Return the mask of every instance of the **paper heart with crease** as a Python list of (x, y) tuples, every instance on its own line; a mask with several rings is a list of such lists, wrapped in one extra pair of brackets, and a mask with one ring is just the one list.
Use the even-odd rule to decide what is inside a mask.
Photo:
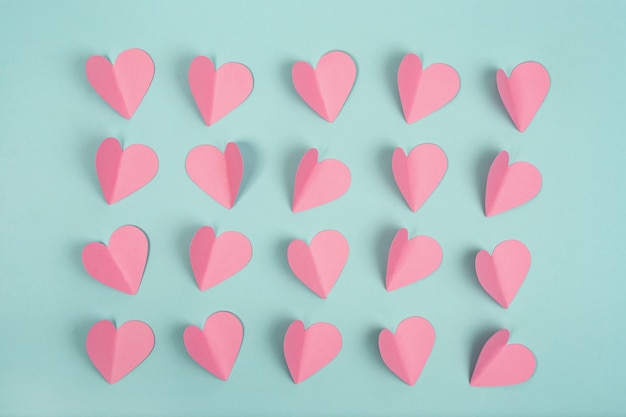
[(85, 246), (82, 252), (82, 262), (88, 274), (98, 281), (119, 291), (133, 295), (137, 293), (141, 283), (147, 259), (149, 246), (147, 237), (137, 226), (125, 225), (115, 230), (110, 238), (108, 246), (99, 242), (92, 242)]
[(393, 176), (400, 191), (411, 210), (415, 212), (421, 207), (434, 191), (442, 180), (447, 170), (448, 163), (447, 158), (443, 150), (435, 144), (422, 144), (413, 148), (407, 157), (402, 148), (396, 148), (393, 154), (392, 163)]
[(129, 146), (123, 150), (119, 141), (115, 138), (106, 138), (99, 147), (96, 156), (96, 169), (98, 178), (105, 200), (109, 204), (113, 204), (140, 189), (152, 180), (158, 171), (158, 158), (154, 151), (145, 145), (137, 144)]
[(438, 242), (432, 238), (427, 236), (418, 236), (408, 239), (408, 229), (402, 228), (396, 234), (391, 244), (388, 256), (386, 275), (386, 291), (392, 291), (398, 289), (424, 278), (436, 271), (440, 265), (442, 260), (442, 249)]
[(536, 368), (536, 360), (532, 351), (525, 346), (520, 344), (507, 344), (510, 335), (508, 330), (504, 329), (495, 333), (485, 344), (480, 353), (472, 375), (470, 381), (470, 385), (475, 387), (494, 386), (504, 386), (518, 384), (527, 381), (533, 374)]
[(241, 321), (233, 314), (223, 310), (210, 316), (206, 319), (203, 330), (193, 325), (187, 327), (184, 332), (184, 343), (187, 351), (191, 358), (203, 368), (220, 379), (226, 381), (229, 377), (240, 350), (243, 338), (243, 327)]
[(86, 74), (89, 82), (96, 92), (117, 112), (126, 119), (131, 119), (144, 97), (151, 84), (154, 74), (154, 64), (150, 56), (144, 51), (140, 49), (128, 49), (119, 54), (114, 64), (102, 56), (91, 56), (86, 62)]
[(387, 329), (383, 329), (379, 335), (379, 351), (384, 362), (391, 371), (402, 380), (409, 385), (413, 386), (418, 380), (434, 346), (435, 338), (435, 332), (433, 327), (429, 321), (421, 317), (414, 316), (403, 320), (398, 326), (395, 334)]
[(550, 86), (550, 77), (546, 68), (538, 62), (525, 62), (516, 66), (508, 78), (504, 70), (498, 69), (496, 76), (497, 86), (500, 97), (505, 107), (516, 127), (520, 132), (524, 132), (527, 128), (540, 108), (548, 93)]
[(423, 70), (420, 58), (414, 54), (407, 54), (402, 60), (398, 70), (397, 81), (399, 93), (405, 119), (408, 124), (413, 123), (425, 117), (449, 103), (458, 93), (460, 86), (460, 79), (456, 70), (447, 64), (435, 63)]
[(226, 63), (216, 70), (212, 61), (208, 57), (198, 56), (191, 63), (188, 74), (189, 85), (196, 104), (206, 125), (212, 125), (243, 103), (249, 96), (253, 88), (253, 78), (249, 69), (243, 64), (232, 62)]
[(334, 230), (327, 230), (317, 233), (308, 245), (303, 240), (295, 240), (290, 243), (288, 249), (288, 262), (291, 269), (298, 279), (321, 298), (326, 298), (334, 286), (346, 263), (349, 252), (348, 242), (342, 234)]
[(292, 68), (292, 78), (295, 89), (304, 101), (319, 115), (328, 122), (333, 122), (337, 117), (348, 97), (354, 84), (356, 76), (356, 65), (349, 55), (341, 51), (332, 51), (321, 57), (315, 69), (308, 63), (303, 61), (296, 62)]
[(485, 202), (485, 215), (488, 217), (496, 215), (521, 205), (531, 200), (539, 193), (542, 183), (542, 178), (538, 168), (527, 162), (517, 162), (509, 165), (509, 154), (505, 151), (501, 151), (496, 157), (492, 163), (488, 175), (486, 187)]
[(128, 321), (117, 329), (111, 321), (103, 320), (93, 324), (86, 338), (86, 351), (92, 363), (109, 384), (114, 384), (123, 378), (145, 360), (150, 354), (154, 346), (154, 334), (152, 330), (146, 323), (139, 321)]
[(249, 262), (252, 256), (252, 249), (251, 244), (247, 237), (241, 233), (233, 231), (226, 232), (216, 237), (213, 227), (204, 226), (197, 231), (192, 240), (190, 247), (190, 261), (196, 282), (200, 290), (204, 291), (224, 281), (242, 270)]
[(189, 153), (186, 159), (186, 170), (192, 181), (206, 193), (220, 204), (230, 210), (234, 206), (240, 187), (242, 181), (244, 168), (243, 161), (239, 147), (234, 142), (229, 142), (226, 146), (224, 153), (214, 146), (210, 145), (203, 145), (193, 148)]
[(306, 330), (303, 321), (298, 320), (291, 323), (285, 335), (283, 347), (286, 362), (293, 381), (297, 384), (305, 380), (326, 366), (337, 356), (341, 349), (342, 345), (342, 339), (340, 331), (330, 323), (320, 322), (313, 324)]
[(350, 171), (347, 166), (340, 161), (333, 159), (329, 159), (318, 162), (318, 153), (317, 149), (313, 148), (306, 152), (300, 162), (296, 173), (292, 206), (292, 212), (300, 212), (328, 203), (337, 199), (348, 191), (351, 181), (351, 176)]
[(508, 308), (524, 281), (530, 268), (531, 260), (531, 256), (527, 247), (521, 242), (517, 240), (507, 240), (497, 244), (491, 256), (486, 250), (482, 250), (477, 253), (475, 260), (475, 268), (478, 279), (481, 285), (489, 295), (503, 307)]

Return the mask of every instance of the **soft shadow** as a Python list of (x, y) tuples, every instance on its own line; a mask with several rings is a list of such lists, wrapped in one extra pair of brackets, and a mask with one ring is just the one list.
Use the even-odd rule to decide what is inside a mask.
[(462, 262), (464, 275), (473, 283), (473, 287), (482, 293), (484, 292), (481, 285), (476, 276), (475, 266), (475, 262), (476, 254), (482, 249), (478, 248), (472, 248), (474, 249), (467, 250), (463, 256)]
[(476, 159), (476, 167), (474, 173), (477, 194), (480, 200), (480, 206), (484, 208), (487, 178), (488, 176), (489, 170), (493, 161), (500, 151), (494, 148), (482, 150), (480, 155)]
[(292, 68), (294, 64), (299, 60), (296, 59), (292, 59), (287, 62), (281, 66), (280, 74), (281, 78), (282, 84), (286, 86), (286, 89), (291, 99), (299, 103), (297, 106), (301, 106), (308, 107), (305, 102), (301, 98), (293, 85), (292, 74)]
[(376, 253), (375, 255), (378, 268), (382, 283), (384, 288), (386, 288), (386, 276), (387, 260), (390, 247), (393, 240), (398, 230), (398, 227), (387, 226), (384, 230), (381, 231), (377, 237), (376, 242), (375, 249)]
[(287, 274), (291, 275), (292, 273), (290, 266), (289, 266), (287, 254), (288, 254), (288, 247), (292, 240), (286, 239), (280, 239), (276, 246), (276, 257), (280, 266)]
[(377, 328), (373, 328), (369, 330), (365, 338), (364, 345), (372, 361), (379, 364), (382, 362), (381, 359), (378, 342), (380, 332), (384, 329), (381, 327)]
[(299, 146), (296, 148), (291, 150), (287, 155), (285, 163), (285, 173), (283, 176), (285, 179), (285, 187), (286, 195), (288, 198), (288, 205), (291, 209), (293, 198), (293, 194), (295, 182), (295, 178), (298, 166), (303, 156), (307, 152), (308, 148), (304, 146)]
[(281, 319), (273, 324), (269, 334), (270, 339), (269, 341), (273, 355), (275, 360), (284, 371), (287, 376), (291, 378), (284, 356), (283, 347), (284, 338), (287, 330), (290, 325), (295, 319)]
[(470, 374), (469, 372), (468, 380), (470, 380), (475, 368), (475, 366), (483, 346), (491, 336), (497, 332), (500, 328), (492, 325), (492, 326), (487, 327), (478, 333), (470, 349), (469, 366)]
[[(194, 58), (198, 56), (190, 53), (186, 53), (180, 56), (176, 63), (175, 74), (176, 85), (178, 86), (178, 90), (184, 94), (185, 100), (188, 104), (191, 112), (193, 110), (203, 124), (204, 123), (202, 116), (196, 104), (190, 89), (188, 79), (188, 74), (189, 68)], [(218, 65), (215, 61), (215, 57), (209, 57), (216, 66)], [(158, 75), (158, 68), (155, 69), (155, 79)]]
[[(187, 274), (186, 273), (195, 287), (196, 283), (191, 265), (189, 258), (189, 250), (193, 237), (198, 230), (203, 226), (201, 225), (196, 225), (194, 226), (188, 225), (183, 227), (177, 239), (177, 249), (180, 260)], [(216, 234), (218, 233), (216, 230)]]
[(395, 190), (397, 195), (399, 195), (402, 199), (402, 197), (397, 187), (395, 180), (393, 176), (392, 163), (393, 154), (395, 149), (393, 146), (387, 145), (380, 149), (377, 154), (377, 162), (380, 173), (381, 178), (384, 178), (386, 187)]
[(173, 346), (175, 346), (176, 354), (182, 360), (183, 356), (185, 359), (183, 360), (189, 360), (189, 364), (193, 364), (193, 361), (187, 352), (184, 342), (184, 332), (188, 325), (186, 324), (181, 323), (174, 325), (170, 333), (170, 340)]
[(489, 101), (493, 107), (497, 110), (501, 117), (505, 117), (506, 119), (510, 119), (510, 118), (503, 104), (498, 91), (496, 79), (497, 67), (492, 67), (484, 71), (482, 80), (483, 82), (483, 90), (489, 98)]
[(239, 193), (237, 200), (244, 196), (251, 187), (256, 177), (255, 175), (257, 171), (259, 162), (259, 153), (256, 147), (247, 141), (243, 141), (237, 143), (241, 153), (244, 164), (244, 171)]
[(102, 197), (101, 188), (98, 180), (95, 163), (97, 151), (101, 143), (106, 138), (104, 138), (89, 134), (93, 137), (85, 138), (81, 138), (81, 145), (78, 149), (78, 157), (81, 168), (80, 169), (83, 176), (89, 179), (90, 186), (94, 191), (96, 193), (100, 195), (104, 203), (104, 197)]
[(386, 62), (385, 69), (385, 83), (392, 100), (395, 104), (396, 109), (398, 110), (400, 115), (403, 115), (403, 112), (401, 102), (399, 96), (397, 84), (397, 77), (398, 69), (402, 60), (406, 54), (406, 52), (396, 51), (391, 54), (388, 58)]

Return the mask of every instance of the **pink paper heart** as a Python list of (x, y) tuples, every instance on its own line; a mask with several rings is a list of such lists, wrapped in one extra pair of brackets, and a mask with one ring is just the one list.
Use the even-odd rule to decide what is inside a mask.
[(142, 280), (148, 254), (148, 239), (141, 229), (131, 225), (125, 225), (115, 230), (110, 238), (108, 246), (99, 242), (92, 242), (85, 246), (82, 252), (82, 261), (87, 273), (100, 282), (119, 291), (133, 295), (137, 293)]
[(492, 163), (488, 175), (486, 187), (485, 204), (485, 215), (488, 217), (496, 215), (521, 205), (529, 201), (537, 195), (541, 189), (542, 181), (541, 175), (537, 168), (528, 162), (517, 162), (509, 165), (509, 154), (505, 151), (501, 151), (496, 157)]
[(89, 82), (97, 93), (118, 113), (127, 119), (131, 118), (139, 106), (151, 84), (154, 74), (154, 64), (150, 56), (144, 51), (140, 49), (128, 49), (119, 54), (114, 64), (102, 56), (93, 56), (88, 59), (86, 65), (86, 74)]
[(402, 380), (409, 385), (413, 386), (417, 382), (433, 348), (435, 340), (435, 333), (434, 329), (429, 321), (421, 317), (414, 316), (403, 320), (398, 326), (395, 334), (387, 329), (383, 329), (379, 335), (379, 351), (384, 362), (391, 371)]
[(509, 331), (504, 329), (498, 331), (486, 342), (481, 351), (469, 384), (474, 387), (495, 386), (503, 386), (517, 384), (524, 382), (532, 376), (536, 368), (536, 360), (534, 354), (526, 346), (519, 344), (507, 344), (509, 337)]
[(243, 327), (241, 322), (233, 313), (222, 311), (209, 316), (206, 320), (203, 329), (193, 326), (188, 326), (184, 332), (184, 343), (187, 351), (194, 361), (209, 372), (222, 380), (226, 381), (229, 377), (240, 350), (243, 338)]
[(243, 176), (244, 169), (242, 156), (238, 146), (234, 142), (229, 142), (226, 147), (223, 154), (218, 148), (211, 145), (203, 145), (193, 148), (189, 153), (186, 159), (186, 169), (188, 174), (192, 181), (206, 193), (220, 204), (229, 209), (234, 206), (240, 187)]
[(480, 283), (487, 293), (503, 307), (508, 308), (525, 279), (529, 270), (531, 262), (531, 256), (529, 250), (522, 242), (515, 240), (507, 240), (497, 244), (491, 256), (486, 250), (482, 250), (477, 253), (475, 260), (475, 267), (477, 276)]
[(341, 334), (336, 327), (329, 323), (319, 322), (312, 325), (306, 330), (303, 321), (298, 320), (291, 323), (285, 335), (283, 346), (285, 358), (289, 371), (294, 382), (297, 384), (305, 380), (329, 364), (338, 354), (342, 346), (342, 339)]
[(503, 69), (498, 69), (496, 76), (498, 90), (502, 101), (516, 127), (520, 132), (524, 132), (531, 122), (542, 104), (550, 88), (550, 77), (548, 72), (544, 66), (537, 62), (525, 62), (516, 66), (508, 78)]
[(295, 240), (290, 243), (288, 249), (288, 263), (295, 276), (320, 298), (326, 298), (334, 286), (346, 263), (349, 252), (348, 242), (342, 234), (334, 230), (327, 230), (317, 233), (308, 246), (303, 240)]
[(353, 87), (356, 76), (356, 65), (349, 55), (341, 51), (332, 51), (321, 57), (315, 69), (308, 63), (303, 61), (296, 62), (292, 68), (292, 78), (294, 86), (301, 98), (319, 115), (328, 122), (333, 122), (339, 114)]
[(109, 204), (113, 204), (140, 189), (152, 180), (158, 171), (158, 158), (152, 149), (144, 145), (138, 144), (132, 145), (122, 150), (120, 143), (116, 138), (107, 138), (101, 143), (96, 155), (96, 171), (105, 200)]
[(420, 58), (414, 54), (407, 54), (402, 60), (398, 70), (397, 79), (399, 93), (406, 123), (413, 123), (441, 108), (451, 101), (458, 93), (460, 86), (460, 80), (457, 71), (452, 67), (446, 64), (436, 63), (423, 70)]
[(403, 228), (398, 231), (393, 240), (389, 250), (386, 275), (386, 287), (387, 291), (392, 291), (400, 288), (422, 279), (436, 271), (440, 265), (442, 260), (442, 250), (437, 241), (430, 237), (426, 236), (416, 236), (409, 240), (407, 229)]
[(447, 170), (448, 163), (447, 158), (443, 150), (435, 144), (424, 144), (414, 147), (407, 157), (402, 148), (396, 148), (393, 154), (392, 163), (393, 174), (397, 185), (401, 193), (412, 211), (415, 212), (420, 208), (435, 190), (443, 178)]
[(328, 203), (337, 199), (347, 192), (351, 181), (351, 176), (350, 171), (347, 166), (340, 161), (333, 159), (327, 159), (318, 163), (318, 153), (317, 149), (313, 148), (307, 151), (301, 160), (296, 173), (292, 209), (293, 212), (300, 212)]
[(250, 261), (252, 254), (252, 247), (247, 237), (241, 233), (232, 231), (216, 236), (212, 227), (204, 226), (197, 231), (192, 240), (190, 247), (190, 261), (196, 282), (200, 290), (204, 291), (224, 281), (242, 270)]
[(108, 383), (114, 384), (126, 376), (149, 356), (154, 346), (154, 335), (152, 330), (146, 323), (139, 321), (128, 321), (117, 329), (113, 323), (107, 320), (102, 320), (93, 325), (86, 338), (86, 350), (90, 360)]
[(243, 64), (232, 62), (226, 63), (216, 70), (212, 61), (208, 57), (198, 56), (191, 63), (188, 74), (188, 80), (191, 91), (205, 124), (210, 126), (225, 116), (245, 101), (252, 91), (253, 85), (253, 78), (249, 69)]

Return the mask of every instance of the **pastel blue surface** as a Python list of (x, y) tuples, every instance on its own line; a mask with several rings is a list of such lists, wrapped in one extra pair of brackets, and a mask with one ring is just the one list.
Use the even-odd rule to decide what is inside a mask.
[[(0, 179), (0, 416), (203, 416), (210, 415), (337, 416), (418, 415), (461, 416), (624, 416), (626, 255), (625, 188), (626, 7), (624, 2), (460, 2), (234, 2), (32, 2), (0, 2)], [(80, 251), (89, 241), (107, 241), (113, 229), (125, 224), (139, 225), (150, 238), (150, 254), (141, 289), (135, 297), (119, 293), (91, 279), (81, 266)], [(132, 46), (151, 54), (157, 67), (153, 85), (132, 120), (124, 120), (96, 95), (85, 78), (84, 65), (90, 55), (114, 57)], [(146, 321), (156, 333), (156, 348), (146, 361), (117, 385), (108, 385), (89, 362), (83, 343), (91, 325), (101, 319)], [(323, 53), (335, 49), (346, 50), (359, 66), (355, 87), (336, 123), (326, 123), (301, 101), (291, 84), (290, 68), (297, 59), (315, 63)], [(243, 105), (213, 126), (204, 126), (189, 91), (186, 73), (192, 58), (206, 54), (219, 65), (232, 61), (245, 63), (254, 74), (254, 91)], [(410, 126), (403, 121), (394, 78), (402, 55), (417, 52), (426, 65), (442, 61), (456, 67), (461, 78), (461, 92), (448, 106)], [(95, 151), (105, 137), (118, 137), (124, 146), (141, 142), (156, 150), (161, 164), (156, 178), (145, 188), (111, 207), (104, 203), (94, 170)], [(188, 261), (188, 246), (195, 231), (203, 225), (246, 233), (253, 245), (253, 260), (241, 273), (207, 292), (197, 290)], [(327, 301), (317, 298), (289, 272), (285, 251), (291, 239), (309, 239), (323, 229), (337, 229), (346, 236), (352, 249), (344, 272)], [(187, 356), (182, 340), (183, 329), (220, 310), (234, 311), (245, 324), (244, 344), (229, 381), (224, 383), (203, 370)], [(233, 210), (226, 210), (203, 193), (186, 175), (183, 161), (191, 148), (208, 143), (222, 148), (233, 140), (243, 149), (246, 172), (243, 190)], [(435, 348), (416, 387), (408, 387), (384, 367), (377, 350), (377, 333), (411, 315), (425, 316), (437, 329)], [(478, 285), (473, 268), (474, 253), (509, 238), (524, 241), (534, 257), (529, 276), (509, 310), (501, 309)], [(343, 332), (343, 349), (334, 362), (304, 383), (293, 385), (283, 360), (282, 339), (289, 322), (331, 321)], [(499, 328), (511, 329), (511, 342), (527, 344), (539, 359), (535, 377), (520, 386), (474, 389), (467, 383), (480, 347)], [(437, 143), (448, 155), (449, 169), (439, 188), (416, 214), (409, 211), (393, 182), (390, 163), (393, 147), (408, 149), (425, 142)], [(322, 158), (339, 158), (351, 168), (353, 181), (347, 195), (332, 203), (297, 215), (289, 210), (294, 176), (299, 157), (310, 147), (318, 147)], [(538, 198), (523, 206), (490, 219), (482, 214), (484, 184), (491, 160), (501, 150), (509, 150), (513, 161), (530, 161), (542, 171), (544, 183)], [(513, 126), (497, 96), (495, 73), (531, 59), (547, 66), (553, 82), (547, 99), (527, 131), (521, 135)], [(444, 263), (431, 277), (389, 294), (383, 285), (387, 251), (396, 229), (432, 236), (443, 246)]]

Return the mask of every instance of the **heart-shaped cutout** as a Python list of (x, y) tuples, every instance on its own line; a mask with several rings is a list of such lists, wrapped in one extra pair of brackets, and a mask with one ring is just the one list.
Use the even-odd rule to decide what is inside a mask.
[(386, 275), (386, 290), (391, 291), (395, 290), (420, 280), (426, 277), (436, 271), (442, 262), (442, 249), (438, 242), (432, 238), (427, 236), (418, 236), (408, 239), (408, 229), (402, 228), (396, 234), (391, 244), (388, 256)]

